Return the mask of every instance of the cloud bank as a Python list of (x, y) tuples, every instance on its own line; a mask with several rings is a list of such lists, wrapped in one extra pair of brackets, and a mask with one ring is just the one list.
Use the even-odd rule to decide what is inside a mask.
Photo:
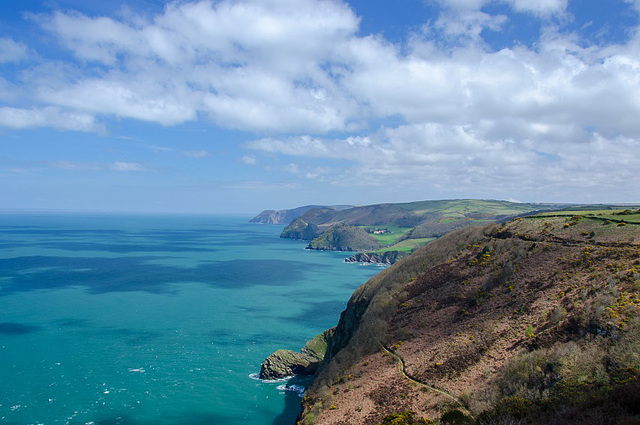
[[(124, 12), (121, 17), (93, 17), (62, 11), (31, 17), (73, 60), (45, 56), (44, 52), (23, 67), (20, 80), (0, 84), (6, 93), (19, 89), (23, 100), (0, 107), (0, 126), (15, 129), (42, 127), (82, 131), (104, 131), (111, 118), (131, 119), (171, 126), (192, 121), (208, 121), (217, 126), (260, 134), (244, 145), (250, 152), (238, 160), (247, 165), (266, 165), (269, 156), (280, 155), (300, 162), (293, 174), (337, 185), (364, 185), (413, 184), (462, 196), (504, 196), (515, 193), (529, 200), (567, 200), (638, 201), (634, 183), (640, 173), (640, 119), (640, 36), (635, 28), (624, 43), (589, 44), (562, 25), (572, 19), (568, 11), (569, 0), (478, 0), (432, 1), (441, 7), (439, 15), (408, 36), (405, 44), (393, 44), (381, 36), (359, 34), (360, 19), (348, 4), (337, 0), (226, 0), (215, 2), (201, 0), (169, 3), (161, 14), (148, 17)], [(488, 32), (499, 33), (515, 13), (538, 22), (541, 31), (532, 45), (516, 43), (496, 50), (484, 38)], [(11, 39), (0, 39), (1, 62), (23, 63), (29, 55), (29, 46)], [(349, 165), (319, 167), (319, 161), (347, 160)], [(501, 5), (501, 12), (488, 12), (487, 5)], [(125, 163), (120, 169), (134, 170)]]

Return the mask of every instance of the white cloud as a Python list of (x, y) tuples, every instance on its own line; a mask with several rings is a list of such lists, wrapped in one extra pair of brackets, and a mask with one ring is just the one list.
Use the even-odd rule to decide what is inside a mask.
[(0, 64), (4, 63), (19, 62), (28, 58), (29, 54), (29, 50), (26, 45), (22, 43), (16, 42), (10, 38), (0, 38)]
[[(291, 156), (349, 160), (353, 162), (353, 166), (314, 175), (339, 186), (397, 187), (400, 192), (403, 187), (419, 187), (433, 191), (446, 190), (445, 196), (504, 197), (517, 192), (528, 199), (549, 200), (563, 200), (559, 192), (564, 189), (565, 202), (568, 189), (583, 192), (588, 185), (600, 191), (604, 186), (619, 193), (640, 171), (640, 165), (628, 153), (640, 150), (640, 140), (621, 137), (609, 139), (597, 134), (569, 143), (561, 143), (551, 132), (523, 141), (490, 137), (487, 133), (472, 126), (452, 126), (436, 124), (413, 124), (391, 129), (385, 129), (363, 143), (352, 144), (346, 141), (303, 138), (283, 139), (263, 139), (248, 143), (247, 148), (272, 154), (277, 153)], [(297, 166), (294, 171), (301, 175), (306, 171)]]
[(103, 126), (99, 125), (96, 121), (94, 116), (90, 114), (77, 112), (72, 112), (56, 107), (47, 107), (39, 109), (24, 109), (9, 107), (0, 107), (0, 126), (15, 129), (22, 129), (42, 127), (51, 127), (56, 129), (65, 130), (100, 132), (104, 130)]
[(181, 151), (179, 155), (192, 158), (203, 158), (209, 156), (210, 154), (207, 150), (201, 149), (203, 150), (187, 151)]
[(252, 155), (246, 155), (241, 158), (242, 162), (247, 165), (257, 165), (258, 163), (258, 161), (256, 157)]
[[(519, 12), (530, 13), (540, 16), (561, 15), (565, 13), (568, 5), (569, 0), (496, 0), (495, 3), (502, 3), (507, 4), (515, 10)], [(430, 0), (439, 4), (444, 8), (450, 10), (467, 12), (472, 11), (478, 11), (493, 1), (491, 0)], [(626, 0), (629, 1), (638, 1), (636, 0)]]
[[(257, 132), (262, 137), (245, 145), (255, 153), (242, 157), (241, 162), (301, 177), (332, 180), (335, 185), (361, 184), (382, 185), (415, 182), (423, 187), (482, 190), (486, 197), (501, 192), (527, 190), (530, 197), (588, 184), (597, 186), (602, 194), (611, 184), (637, 181), (638, 166), (631, 161), (640, 137), (640, 34), (625, 44), (585, 47), (577, 35), (562, 28), (569, 0), (496, 0), (508, 10), (501, 16), (487, 12), (488, 0), (433, 0), (442, 6), (441, 14), (403, 45), (394, 45), (380, 36), (358, 36), (359, 19), (346, 3), (335, 0), (201, 0), (169, 3), (160, 15), (147, 18), (131, 14), (121, 19), (58, 12), (36, 18), (78, 61), (72, 62), (52, 61), (23, 69), (24, 104), (0, 107), (0, 126), (17, 129), (49, 126), (66, 130), (100, 131), (100, 121), (112, 117), (147, 121), (169, 126), (206, 118), (223, 127)], [(494, 52), (483, 41), (483, 30), (501, 31), (514, 11), (525, 13), (544, 29), (534, 46), (520, 45)], [(2, 39), (17, 52), (6, 56), (17, 62), (29, 49), (9, 39)], [(271, 169), (268, 162), (275, 154), (310, 159), (282, 168), (289, 160), (275, 159)], [(349, 160), (352, 167), (319, 167), (318, 160)], [(145, 167), (136, 163), (114, 163), (111, 170), (140, 171)], [(16, 91), (6, 80), (1, 86)], [(192, 156), (199, 158), (204, 151), (194, 151)], [(381, 122), (399, 123), (383, 128)]]
[(72, 171), (105, 171), (105, 170), (121, 172), (136, 172), (149, 171), (149, 169), (143, 165), (133, 162), (123, 162), (119, 161), (107, 164), (94, 162), (81, 162), (75, 161), (61, 160), (59, 161), (55, 161), (48, 163), (50, 167)]
[(484, 44), (481, 34), (483, 30), (487, 29), (498, 32), (509, 19), (506, 15), (493, 15), (482, 10), (486, 6), (492, 3), (507, 4), (513, 11), (531, 14), (539, 18), (560, 17), (565, 17), (567, 13), (568, 0), (435, 0), (430, 0), (443, 8), (434, 26), (425, 26), (424, 30), (430, 37), (432, 31), (436, 30), (439, 36), (446, 38), (446, 44)]
[(223, 188), (234, 190), (263, 191), (277, 191), (299, 189), (301, 185), (297, 183), (283, 182), (270, 183), (261, 181), (245, 181), (243, 182), (237, 182), (225, 184)]
[(114, 162), (108, 166), (108, 168), (115, 171), (124, 172), (134, 172), (147, 171), (147, 168), (142, 165), (138, 163), (130, 162)]
[(533, 1), (529, 0), (506, 0), (516, 11), (533, 13), (533, 14), (542, 16), (561, 15), (565, 13), (568, 5), (569, 0), (537, 0)]
[(54, 161), (49, 163), (48, 165), (55, 168), (72, 171), (98, 171), (104, 169), (104, 165), (99, 164), (95, 163), (85, 162), (79, 162), (63, 160), (58, 161)]
[(194, 120), (201, 114), (226, 127), (256, 130), (285, 131), (325, 131), (348, 128), (348, 121), (356, 112), (358, 104), (347, 97), (324, 67), (338, 58), (339, 46), (357, 31), (358, 19), (345, 4), (330, 0), (271, 0), (265, 1), (227, 0), (216, 3), (201, 1), (168, 4), (162, 14), (149, 19), (133, 16), (119, 21), (108, 17), (92, 18), (73, 12), (39, 16), (35, 19), (80, 60), (98, 64), (98, 69), (87, 65), (87, 72), (70, 82), (64, 74), (55, 82), (50, 75), (47, 82), (34, 90), (38, 100), (62, 107), (79, 109), (98, 115), (125, 117), (171, 125)]

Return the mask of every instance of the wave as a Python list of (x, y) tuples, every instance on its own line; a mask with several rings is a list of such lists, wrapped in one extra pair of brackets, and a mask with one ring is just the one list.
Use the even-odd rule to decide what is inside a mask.
[(282, 384), (284, 385), (280, 385), (276, 388), (280, 391), (286, 391), (293, 392), (297, 393), (299, 397), (303, 397), (306, 389), (306, 387), (300, 385), (296, 385)]
[(259, 373), (253, 373), (249, 375), (248, 375), (250, 379), (259, 381), (265, 383), (277, 383), (288, 382), (289, 380), (293, 378), (293, 376), (289, 376), (284, 378), (272, 380), (262, 379), (259, 377)]

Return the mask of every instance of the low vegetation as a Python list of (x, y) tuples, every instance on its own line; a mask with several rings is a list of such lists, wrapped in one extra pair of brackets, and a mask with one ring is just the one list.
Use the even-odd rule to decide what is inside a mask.
[[(294, 220), (283, 230), (281, 237), (307, 240), (311, 241), (308, 248), (352, 251), (374, 251), (378, 253), (390, 251), (409, 252), (426, 243), (454, 230), (500, 221), (522, 214), (561, 208), (559, 205), (527, 204), (488, 200), (445, 200), (390, 204), (382, 204), (358, 207), (322, 207), (299, 209), (303, 213)], [(266, 211), (254, 220), (261, 221), (265, 215), (269, 217), (274, 213)], [(337, 225), (343, 226), (339, 229), (345, 236), (335, 235)], [(277, 212), (283, 216), (292, 216), (286, 212)], [(343, 243), (346, 237), (352, 239), (348, 244)]]
[(640, 220), (637, 224), (638, 209), (562, 211), (522, 218), (481, 228), (473, 227), (446, 234), (371, 279), (353, 294), (327, 347), (326, 361), (303, 402), (303, 420), (313, 416), (315, 423), (384, 424), (442, 423), (514, 424), (535, 423), (579, 424), (590, 423), (640, 423)]

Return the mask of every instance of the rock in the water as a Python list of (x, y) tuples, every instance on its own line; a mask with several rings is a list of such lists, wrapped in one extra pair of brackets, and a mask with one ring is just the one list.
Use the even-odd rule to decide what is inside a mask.
[(312, 363), (308, 357), (304, 354), (288, 350), (281, 349), (275, 352), (265, 359), (261, 366), (260, 375), (260, 379), (264, 379), (271, 380), (280, 379), (296, 375), (310, 375), (314, 374), (318, 367), (317, 362)]
[(272, 354), (263, 361), (259, 375), (260, 379), (273, 380), (280, 379), (296, 375), (314, 375), (318, 369), (324, 358), (328, 343), (328, 339), (332, 337), (335, 328), (326, 331), (309, 341), (299, 352), (283, 349), (278, 350)]
[(399, 260), (409, 255), (410, 254), (405, 252), (399, 251), (386, 251), (384, 252), (363, 252), (355, 254), (352, 256), (345, 259), (345, 262), (372, 263), (379, 264), (385, 264), (389, 265), (393, 264)]

